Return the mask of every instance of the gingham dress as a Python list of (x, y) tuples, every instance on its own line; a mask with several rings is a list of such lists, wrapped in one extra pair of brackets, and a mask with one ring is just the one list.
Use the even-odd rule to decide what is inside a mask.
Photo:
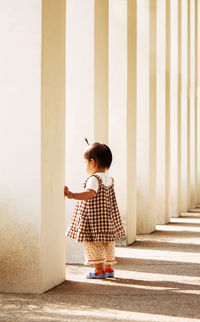
[[(119, 211), (116, 200), (114, 189), (114, 181), (112, 178), (112, 185), (108, 187), (104, 185), (100, 176), (94, 175), (98, 179), (99, 183), (99, 188), (96, 195), (91, 199), (87, 201), (78, 201), (75, 206), (71, 220), (71, 222), (66, 234), (69, 237), (77, 240), (77, 242), (81, 242), (85, 241), (90, 242), (107, 242), (114, 241), (118, 237), (124, 236), (125, 232), (123, 226), (120, 216)], [(86, 187), (87, 181), (89, 178), (84, 182), (84, 188)]]

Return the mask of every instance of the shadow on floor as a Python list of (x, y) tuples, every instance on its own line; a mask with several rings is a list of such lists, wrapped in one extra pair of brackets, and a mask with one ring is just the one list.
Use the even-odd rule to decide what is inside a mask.
[[(140, 236), (140, 240), (128, 247), (119, 249), (118, 262), (115, 269), (116, 275), (115, 279), (99, 280), (85, 280), (83, 275), (89, 269), (82, 265), (67, 265), (67, 281), (42, 295), (26, 294), (0, 294), (0, 321), (54, 321), (153, 321), (174, 321), (179, 322), (200, 320), (200, 247), (199, 242), (200, 232), (190, 231), (191, 227), (200, 229), (198, 224), (190, 223), (171, 223), (163, 230), (156, 231), (150, 235)], [(174, 231), (175, 224), (184, 230)], [(191, 215), (185, 219), (197, 217)], [(126, 257), (126, 253), (131, 255)]]
[(142, 272), (145, 274), (156, 274), (160, 275), (161, 274), (182, 276), (195, 277), (200, 277), (200, 264), (194, 263), (181, 262), (171, 261), (161, 260), (163, 261), (157, 260), (148, 260), (140, 259), (120, 258), (116, 258), (117, 260), (117, 270), (124, 270), (133, 272)]
[[(102, 308), (106, 311), (111, 311), (115, 310), (119, 311), (137, 313), (152, 314), (156, 316), (174, 316), (182, 318), (200, 318), (200, 286), (181, 283), (175, 283), (155, 281), (153, 282), (134, 279), (117, 278), (111, 281), (106, 280), (104, 285), (86, 283), (80, 282), (68, 281), (60, 287), (59, 291), (63, 297), (62, 302), (73, 303), (74, 299), (77, 306), (83, 306), (90, 310), (98, 310)], [(192, 290), (197, 292), (195, 294), (191, 294)], [(55, 290), (51, 292), (59, 292)]]
[[(200, 235), (199, 238), (199, 243), (198, 245), (193, 243), (194, 244), (187, 242), (185, 239), (185, 243), (179, 243), (171, 241), (172, 242), (167, 242), (163, 240), (155, 240), (157, 239), (152, 240), (148, 239), (144, 241), (138, 242), (135, 243), (134, 247), (138, 249), (146, 249), (148, 246), (148, 249), (155, 250), (163, 250), (164, 247), (165, 249), (165, 251), (174, 252), (181, 252), (196, 253), (200, 253)], [(183, 249), (184, 245), (187, 245), (187, 248)]]

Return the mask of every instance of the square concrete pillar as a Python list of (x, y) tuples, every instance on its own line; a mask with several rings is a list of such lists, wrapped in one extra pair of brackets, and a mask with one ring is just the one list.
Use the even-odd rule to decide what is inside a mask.
[[(181, 93), (179, 99), (179, 111), (180, 133), (180, 138), (179, 163), (180, 167), (179, 174), (179, 205), (180, 213), (195, 207), (197, 203), (198, 177), (198, 122), (197, 83), (197, 53), (197, 42), (195, 39), (195, 32), (197, 35), (197, 25), (195, 21), (197, 18), (197, 13), (195, 14), (197, 3), (195, 9), (195, 0), (190, 1), (184, 0), (179, 3), (179, 37), (181, 37), (181, 44), (179, 44), (179, 71), (181, 75), (179, 77), (179, 86)], [(195, 24), (196, 26), (196, 32), (195, 29)]]
[(190, 57), (189, 65), (190, 74), (188, 75), (189, 79), (188, 90), (190, 111), (190, 202), (190, 207), (193, 208), (195, 207), (197, 202), (196, 189), (196, 122), (195, 117), (196, 119), (195, 96), (195, 75), (196, 71), (195, 66), (195, 0), (191, 0), (190, 3), (189, 13), (190, 15), (189, 19), (190, 27), (189, 26), (190, 34), (190, 42), (189, 47), (190, 53), (189, 57)]
[(198, 38), (199, 34), (198, 33), (198, 0), (195, 0), (195, 31), (194, 29), (195, 37), (195, 91), (194, 89), (195, 93), (195, 180), (196, 200), (196, 205), (200, 204), (199, 203), (198, 196), (199, 192), (198, 187), (198, 98), (197, 100), (198, 96)]
[(171, 41), (170, 48), (170, 216), (177, 217), (179, 213), (178, 207), (178, 0), (170, 0), (170, 43)]
[(110, 171), (115, 179), (115, 188), (120, 210), (121, 216), (125, 225), (127, 234), (127, 243), (130, 244), (135, 241), (136, 235), (136, 94), (137, 90), (136, 79), (136, 63), (137, 41), (137, 0), (124, 1), (111, 0), (109, 4), (109, 143), (113, 153), (113, 163)]
[[(83, 152), (87, 145), (84, 139), (86, 136), (91, 144), (94, 140), (94, 3), (90, 0), (67, 0), (67, 7), (66, 50), (66, 129), (66, 185), (73, 191), (81, 191), (83, 188), (83, 183), (87, 176), (84, 165)], [(82, 263), (86, 260), (84, 258), (83, 243), (78, 243), (72, 239), (66, 237), (66, 259), (67, 263)], [(76, 201), (66, 199), (66, 225), (68, 227)]]
[(166, 120), (166, 76), (165, 78), (166, 70), (166, 0), (157, 1), (157, 49), (156, 53), (157, 69), (157, 107), (156, 130), (157, 131), (156, 138), (156, 147), (157, 145), (156, 154), (156, 202), (157, 220), (157, 224), (166, 224), (168, 221), (166, 211), (167, 211), (166, 204), (166, 188), (167, 172), (166, 145), (167, 141)]
[[(188, 73), (188, 21), (187, 17), (188, 5), (187, 0), (181, 0), (181, 14), (179, 11), (179, 19), (181, 19), (181, 25), (179, 28), (179, 33), (181, 33), (181, 44), (181, 50), (179, 47), (179, 68), (181, 68), (181, 73), (181, 77), (179, 74), (179, 86), (181, 82), (181, 98), (181, 113), (179, 113), (180, 135), (180, 158), (181, 162), (179, 165), (180, 170), (179, 197), (179, 209), (180, 213), (185, 212), (189, 209), (188, 202), (188, 160), (189, 156), (188, 133), (188, 118), (187, 95)], [(180, 57), (181, 59), (181, 67), (180, 66)], [(180, 50), (181, 52), (181, 58), (180, 55)]]
[(170, 163), (170, 151), (171, 153), (170, 144), (171, 140), (170, 139), (171, 134), (170, 131), (171, 130), (170, 123), (170, 96), (171, 92), (170, 81), (170, 77), (171, 55), (171, 1), (166, 0), (166, 80), (165, 84), (166, 88), (166, 97), (165, 95), (166, 101), (166, 220), (169, 221), (171, 217), (170, 200), (170, 185), (171, 181), (170, 170), (171, 170)]
[(137, 36), (138, 40), (137, 53), (137, 125), (137, 233), (149, 233), (155, 230), (157, 218), (156, 213), (156, 1), (146, 1), (142, 0), (137, 2)]
[(108, 143), (108, 35), (109, 13), (109, 0), (94, 0), (94, 139), (99, 142)]
[(196, 7), (197, 7), (196, 11), (197, 17), (196, 21), (197, 27), (196, 41), (197, 47), (197, 69), (196, 67), (197, 75), (197, 85), (196, 90), (197, 116), (197, 202), (199, 206), (200, 204), (200, 39), (199, 41), (200, 33), (200, 0), (197, 0), (197, 2)]
[(187, 133), (188, 159), (187, 168), (188, 172), (187, 183), (188, 188), (187, 199), (187, 206), (189, 210), (191, 207), (191, 173), (190, 175), (191, 169), (191, 161), (190, 152), (191, 132), (190, 125), (191, 127), (190, 116), (191, 118), (190, 107), (191, 104), (190, 93), (191, 71), (191, 63), (190, 65), (191, 57), (191, 12), (190, 14), (191, 9), (190, 0), (187, 0), (187, 24), (188, 28), (187, 33), (188, 51), (187, 62), (187, 117)]
[(178, 1), (178, 213), (180, 216), (182, 209), (182, 198), (181, 191), (182, 193), (181, 184), (181, 171), (182, 167), (181, 148), (181, 122), (182, 118), (181, 103), (181, 97), (182, 77), (182, 55), (181, 51), (182, 41), (182, 1)]
[(1, 54), (0, 69), (1, 95), (0, 99), (1, 113), (0, 123), (1, 131), (0, 137), (1, 153), (0, 169), (1, 173), (0, 194), (0, 212), (1, 216), (0, 227), (0, 276), (0, 292), (22, 292), (41, 293), (51, 288), (65, 280), (65, 240), (64, 236), (65, 222), (65, 208), (63, 192), (65, 169), (65, 1), (47, 0), (32, 0), (28, 1), (20, 0), (17, 3), (13, 0), (0, 3), (0, 30), (5, 32), (1, 33), (1, 44), (4, 49)]
[(137, 117), (137, 54), (137, 46), (138, 41), (137, 26), (137, 0), (128, 0), (127, 14), (128, 14), (128, 26), (127, 35), (128, 39), (127, 50), (128, 50), (127, 57), (127, 73), (128, 71), (127, 80), (127, 179), (128, 177), (127, 184), (127, 238), (128, 244), (135, 240), (136, 228), (137, 213), (136, 178), (136, 153)]

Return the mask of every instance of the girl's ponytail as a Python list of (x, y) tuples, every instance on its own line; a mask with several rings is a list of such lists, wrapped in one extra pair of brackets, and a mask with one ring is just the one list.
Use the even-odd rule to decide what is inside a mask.
[(84, 138), (87, 144), (90, 145), (87, 138)]

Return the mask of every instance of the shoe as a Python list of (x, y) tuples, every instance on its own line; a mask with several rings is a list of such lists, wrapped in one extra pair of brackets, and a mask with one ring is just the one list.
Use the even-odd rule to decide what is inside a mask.
[(105, 271), (106, 277), (107, 279), (107, 277), (110, 278), (114, 278), (114, 270), (112, 269), (108, 269)]
[(87, 279), (105, 279), (106, 277), (106, 273), (104, 272), (102, 273), (94, 271), (95, 272), (91, 272), (89, 273), (85, 276), (86, 278)]

